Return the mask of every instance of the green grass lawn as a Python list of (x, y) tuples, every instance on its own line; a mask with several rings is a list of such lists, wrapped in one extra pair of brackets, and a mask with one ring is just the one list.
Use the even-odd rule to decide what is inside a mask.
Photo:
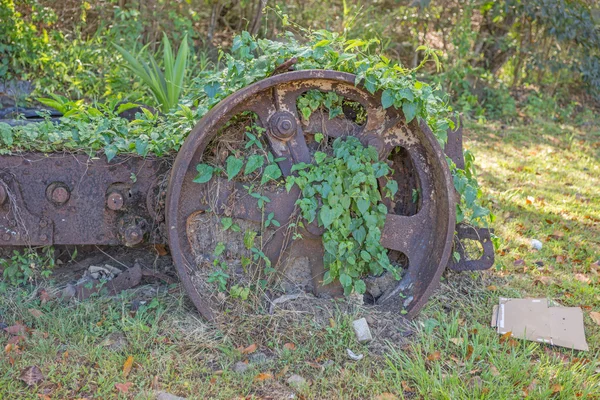
[[(482, 186), (497, 217), (494, 228), (502, 240), (495, 269), (482, 273), (446, 273), (439, 290), (414, 323), (414, 333), (401, 343), (387, 343), (381, 352), (368, 345), (357, 345), (351, 326), (352, 315), (335, 315), (328, 328), (317, 327), (308, 315), (284, 326), (273, 318), (240, 317), (238, 323), (218, 329), (202, 322), (180, 290), (171, 290), (134, 313), (130, 311), (135, 290), (116, 299), (100, 298), (69, 304), (50, 301), (42, 305), (37, 292), (13, 290), (0, 296), (0, 320), (10, 326), (21, 323), (28, 328), (18, 344), (8, 344), (9, 335), (0, 333), (0, 399), (153, 398), (154, 389), (193, 399), (218, 398), (290, 398), (319, 399), (484, 398), (495, 399), (600, 398), (600, 327), (589, 317), (589, 311), (600, 311), (599, 267), (600, 251), (600, 128), (596, 125), (570, 126), (538, 121), (526, 125), (470, 124), (465, 128), (466, 146), (475, 152)], [(537, 296), (551, 298), (566, 306), (582, 306), (589, 352), (576, 352), (520, 340), (502, 340), (490, 325), (492, 307), (500, 296), (515, 297)], [(45, 379), (36, 386), (29, 387), (19, 378), (24, 368), (38, 365)], [(306, 384), (293, 388), (286, 382), (292, 373), (305, 377)], [(347, 359), (346, 347), (366, 356), (357, 362)], [(249, 367), (245, 373), (233, 372), (235, 363), (249, 361)], [(531, 248), (530, 239), (538, 239), (544, 244), (540, 252)], [(258, 349), (247, 355), (241, 350), (255, 343)], [(134, 360), (127, 375), (123, 368), (130, 356)], [(131, 383), (120, 390), (114, 385)]]

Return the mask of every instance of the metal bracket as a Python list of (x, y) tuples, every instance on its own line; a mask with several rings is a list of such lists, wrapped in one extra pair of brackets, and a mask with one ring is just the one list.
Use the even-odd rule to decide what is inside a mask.
[[(456, 225), (456, 234), (454, 240), (454, 251), (460, 253), (460, 259), (457, 263), (452, 256), (447, 267), (456, 271), (466, 271), (483, 270), (491, 268), (494, 263), (494, 250), (490, 235), (492, 231), (486, 228), (476, 228), (462, 223)], [(483, 250), (481, 257), (478, 259), (469, 259), (463, 240), (472, 240), (480, 243)]]

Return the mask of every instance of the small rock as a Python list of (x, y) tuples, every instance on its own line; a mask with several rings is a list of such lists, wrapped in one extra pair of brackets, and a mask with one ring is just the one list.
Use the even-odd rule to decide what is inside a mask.
[(333, 360), (329, 360), (325, 361), (322, 365), (323, 368), (325, 369), (334, 365), (335, 364)]
[(360, 343), (371, 341), (373, 338), (368, 324), (366, 318), (361, 318), (352, 322), (352, 324), (357, 338)]
[(363, 359), (365, 355), (361, 354), (355, 354), (352, 350), (348, 349), (347, 350), (347, 354), (350, 359), (354, 361), (359, 361)]
[(186, 400), (186, 398), (174, 395), (166, 392), (160, 391), (156, 391), (155, 394), (156, 400)]
[(542, 242), (536, 239), (531, 239), (531, 247), (536, 250), (541, 250), (543, 246)]
[(242, 374), (246, 372), (247, 371), (249, 367), (248, 363), (247, 363), (240, 361), (233, 366), (233, 371), (236, 373)]
[(75, 286), (71, 284), (67, 284), (67, 286), (63, 289), (61, 294), (61, 298), (65, 300), (68, 300), (72, 298), (76, 295), (77, 291)]
[(295, 374), (293, 374), (286, 381), (289, 386), (296, 387), (300, 387), (305, 386), (307, 382), (306, 379), (299, 375)]
[(253, 364), (262, 364), (267, 362), (268, 361), (268, 357), (263, 353), (261, 352), (257, 352), (252, 354), (249, 356), (249, 362)]
[(125, 336), (122, 332), (112, 332), (100, 345), (114, 351), (120, 351), (124, 349), (128, 344), (127, 340)]

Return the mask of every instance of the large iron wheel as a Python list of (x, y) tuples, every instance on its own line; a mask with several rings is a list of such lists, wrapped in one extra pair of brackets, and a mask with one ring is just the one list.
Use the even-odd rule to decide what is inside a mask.
[[(208, 145), (233, 117), (246, 112), (255, 112), (259, 124), (265, 128), (264, 138), (275, 156), (283, 160), (278, 163), (284, 176), (290, 175), (292, 164), (301, 162), (310, 163), (312, 158), (310, 140), (315, 132), (323, 132), (331, 138), (348, 135), (356, 136), (363, 144), (375, 146), (382, 160), (389, 160), (400, 188), (396, 197), (386, 203), (388, 213), (381, 240), (382, 245), (389, 250), (390, 259), (404, 259), (406, 268), (403, 278), (372, 299), (376, 304), (406, 310), (409, 318), (416, 315), (437, 285), (450, 257), (455, 226), (455, 205), (453, 185), (446, 158), (437, 140), (425, 123), (414, 120), (407, 124), (401, 111), (381, 106), (381, 93), (372, 94), (355, 82), (356, 77), (351, 74), (332, 71), (309, 70), (284, 73), (258, 82), (233, 94), (214, 107), (195, 127), (180, 150), (174, 163), (167, 195), (166, 217), (169, 242), (174, 262), (181, 281), (202, 316), (209, 320), (215, 319), (210, 299), (212, 295), (194, 279), (202, 261), (199, 254), (212, 252), (194, 237), (199, 229), (208, 229), (205, 225), (189, 223), (209, 208), (217, 215), (233, 203), (235, 207), (228, 207), (228, 215), (241, 221), (260, 222), (261, 214), (256, 205), (256, 201), (237, 189), (236, 183), (216, 176), (204, 184), (194, 183), (197, 165), (202, 162)], [(323, 251), (319, 226), (309, 225), (302, 239), (294, 241), (281, 229), (274, 231), (262, 249), (275, 268), (281, 268), (284, 258), (298, 251), (308, 258), (316, 292), (336, 292), (336, 287), (324, 287), (318, 283), (323, 271)], [(350, 118), (342, 118), (302, 121), (296, 107), (297, 98), (311, 89), (327, 92), (332, 91), (351, 101), (360, 103), (366, 112), (366, 122), (361, 126)], [(273, 212), (284, 228), (290, 222), (298, 192), (271, 188), (267, 195), (271, 201), (265, 207), (265, 213)], [(212, 204), (207, 205), (207, 194), (212, 195)]]

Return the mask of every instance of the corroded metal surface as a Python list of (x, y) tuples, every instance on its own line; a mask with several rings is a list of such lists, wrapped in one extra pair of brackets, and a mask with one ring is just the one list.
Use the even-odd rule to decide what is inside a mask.
[[(456, 228), (456, 235), (454, 241), (454, 249), (460, 256), (458, 260), (451, 259), (448, 265), (449, 268), (456, 271), (479, 270), (483, 270), (491, 268), (494, 263), (494, 247), (490, 237), (491, 231), (486, 228), (478, 228), (463, 224), (458, 224)], [(465, 241), (473, 241), (479, 243), (481, 250), (478, 258), (472, 258), (472, 254), (468, 251)]]
[[(312, 156), (304, 133), (321, 132), (332, 138), (349, 135), (357, 136), (365, 145), (373, 145), (379, 152), (381, 159), (388, 159), (393, 152), (402, 152), (404, 157), (390, 157), (400, 187), (413, 188), (417, 194), (415, 204), (407, 204), (407, 198), (414, 198), (413, 193), (400, 192), (393, 201), (387, 202), (389, 212), (380, 242), (391, 251), (402, 254), (409, 260), (403, 280), (375, 300), (383, 307), (407, 310), (409, 318), (417, 314), (437, 284), (450, 256), (455, 226), (455, 194), (444, 152), (426, 124), (413, 121), (407, 125), (401, 111), (381, 108), (380, 93), (373, 95), (360, 86), (355, 86), (355, 76), (347, 73), (314, 70), (284, 73), (256, 83), (227, 98), (209, 112), (192, 131), (177, 156), (169, 183), (166, 212), (167, 228), (171, 250), (180, 277), (197, 308), (206, 319), (213, 319), (214, 313), (209, 300), (211, 293), (204, 293), (195, 286), (192, 279), (198, 268), (186, 227), (188, 220), (198, 213), (210, 209), (218, 214), (228, 205), (232, 217), (260, 221), (261, 216), (254, 199), (241, 195), (247, 192), (235, 189), (236, 183), (228, 182), (216, 177), (205, 184), (193, 183), (197, 164), (202, 162), (206, 147), (222, 127), (235, 116), (247, 111), (255, 112), (261, 125), (267, 128), (266, 139), (273, 154), (282, 161), (278, 162), (284, 176), (291, 174), (291, 167), (298, 162), (311, 162)], [(352, 121), (322, 121), (321, 127), (315, 120), (303, 126), (297, 112), (296, 103), (298, 97), (310, 89), (336, 92), (348, 100), (360, 103), (368, 113), (366, 123), (359, 125)], [(265, 253), (276, 268), (287, 255), (292, 242), (286, 234), (299, 193), (293, 190), (267, 193), (272, 202), (266, 204), (265, 214), (273, 212), (282, 226), (265, 245)], [(321, 240), (294, 241), (307, 254), (311, 254), (311, 271), (318, 284), (324, 272)], [(319, 240), (321, 232), (316, 227), (305, 229)], [(340, 288), (324, 288), (317, 285), (315, 292), (334, 292)], [(210, 204), (206, 200), (206, 194), (219, 193)], [(402, 172), (409, 165), (413, 176), (403, 176)]]
[(157, 176), (165, 173), (168, 166), (165, 160), (133, 157), (117, 158), (108, 163), (105, 158), (91, 158), (85, 155), (27, 153), (13, 156), (0, 156), (0, 244), (6, 246), (35, 245), (84, 245), (88, 244), (105, 245), (134, 245), (144, 241), (162, 241), (157, 235), (156, 225), (147, 207), (146, 198), (153, 189), (152, 185)]

